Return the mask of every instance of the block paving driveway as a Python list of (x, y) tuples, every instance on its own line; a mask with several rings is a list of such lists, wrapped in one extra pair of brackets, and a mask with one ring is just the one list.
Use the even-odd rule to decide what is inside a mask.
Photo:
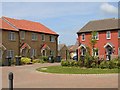
[(8, 74), (10, 71), (14, 73), (14, 87), (17, 88), (118, 88), (118, 74), (58, 74), (44, 73), (36, 71), (36, 68), (47, 66), (60, 65), (59, 63), (46, 63), (44, 64), (37, 64), (27, 65), (17, 66), (5, 67), (0, 67), (1, 68), (2, 68), (2, 87), (4, 88), (8, 88)]

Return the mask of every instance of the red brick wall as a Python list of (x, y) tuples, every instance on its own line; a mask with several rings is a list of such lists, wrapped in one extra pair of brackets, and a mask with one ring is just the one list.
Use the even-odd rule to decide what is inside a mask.
[[(97, 45), (96, 43), (95, 48), (98, 48), (99, 50), (99, 55), (104, 55), (105, 57), (105, 50), (104, 45), (109, 42), (110, 42), (115, 46), (115, 50), (114, 55), (118, 55), (118, 31), (116, 30), (112, 31), (111, 32), (111, 39), (107, 40), (109, 39), (106, 39), (106, 31), (102, 32), (104, 31), (100, 32), (99, 33), (99, 40), (97, 40)], [(78, 35), (79, 44), (80, 43), (85, 44), (87, 46), (91, 48), (90, 43), (90, 41), (91, 33), (85, 33), (85, 41), (82, 41), (81, 38), (81, 34)]]

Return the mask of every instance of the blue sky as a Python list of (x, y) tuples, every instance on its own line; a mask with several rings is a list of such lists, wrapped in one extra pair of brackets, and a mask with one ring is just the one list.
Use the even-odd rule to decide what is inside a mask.
[(40, 2), (3, 2), (2, 5), (2, 16), (7, 16), (13, 18), (21, 19), (25, 19), (42, 23), (43, 24), (49, 28), (56, 32), (60, 35), (59, 38), (59, 43), (64, 43), (68, 45), (70, 45), (75, 44), (77, 36), (77, 31), (79, 31), (85, 24), (91, 20), (95, 20), (109, 18), (117, 18), (118, 16), (118, 3), (116, 2), (44, 2), (46, 3)]

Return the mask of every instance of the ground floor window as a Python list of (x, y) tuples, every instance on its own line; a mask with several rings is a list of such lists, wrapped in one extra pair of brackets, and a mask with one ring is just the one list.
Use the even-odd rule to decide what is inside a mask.
[(8, 50), (7, 52), (7, 56), (13, 58), (14, 58), (14, 50)]
[(0, 59), (2, 59), (2, 50), (0, 48)]
[(120, 46), (118, 49), (118, 54), (120, 57)]
[(31, 49), (31, 56), (36, 56), (36, 49)]
[(82, 47), (81, 50), (81, 54), (83, 57), (86, 53), (86, 49)]
[(50, 51), (50, 55), (54, 56), (52, 55), (54, 55), (54, 51)]

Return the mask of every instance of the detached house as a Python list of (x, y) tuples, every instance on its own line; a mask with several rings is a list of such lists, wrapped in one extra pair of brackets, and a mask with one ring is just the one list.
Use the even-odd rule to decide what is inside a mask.
[(57, 50), (58, 48), (58, 34), (40, 23), (36, 22), (34, 22), (26, 20), (20, 20), (6, 17), (2, 17), (1, 19), (0, 17), (0, 35), (2, 39), (1, 38), (0, 45), (0, 58), (6, 59), (4, 58), (7, 56), (14, 58), (17, 55), (21, 55), (21, 56), (37, 58), (41, 56), (46, 56), (53, 55), (55, 58), (58, 54)]
[(95, 55), (99, 57), (99, 58), (103, 58), (107, 60), (109, 60), (108, 56), (112, 57), (110, 58), (114, 58), (118, 57), (118, 54), (120, 57), (120, 27), (118, 27), (118, 19), (112, 18), (113, 19), (109, 19), (97, 20), (88, 22), (83, 28), (82, 27), (78, 33), (77, 31), (78, 37), (79, 45), (78, 49), (79, 47), (79, 55), (84, 56), (86, 52), (87, 48), (86, 50), (86, 47), (89, 47), (91, 51), (90, 50), (91, 54), (93, 53), (90, 43), (91, 33), (92, 31), (96, 31), (97, 33), (95, 37), (95, 38), (97, 41), (96, 45), (95, 45), (94, 49), (97, 49), (95, 53)]

